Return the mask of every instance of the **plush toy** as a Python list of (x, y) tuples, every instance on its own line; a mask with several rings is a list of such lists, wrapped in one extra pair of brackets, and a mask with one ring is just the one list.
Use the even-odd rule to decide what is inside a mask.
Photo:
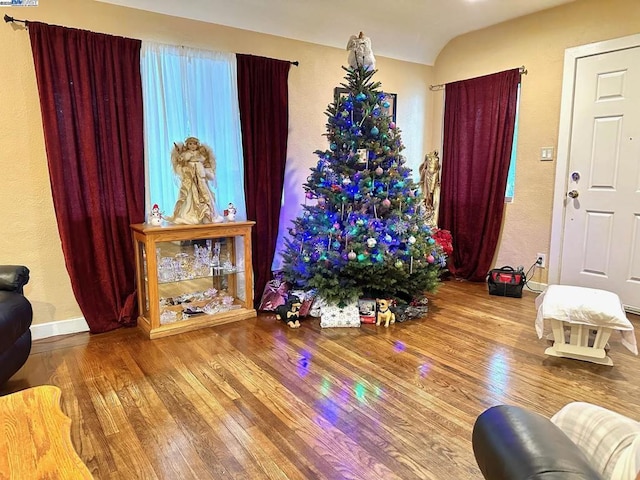
[(349, 40), (346, 48), (349, 52), (348, 57), (348, 61), (349, 65), (352, 69), (356, 69), (363, 66), (366, 70), (375, 70), (375, 59), (371, 47), (371, 42), (369, 38), (364, 36), (363, 32), (360, 32), (358, 36), (352, 35)]
[(380, 325), (383, 321), (386, 328), (391, 324), (395, 323), (395, 315), (389, 308), (389, 300), (385, 299), (377, 299), (376, 302), (377, 306), (376, 321), (376, 325)]
[(286, 303), (277, 307), (276, 311), (281, 320), (282, 320), (291, 328), (300, 328), (299, 315), (299, 311), (301, 306), (301, 302), (299, 298), (294, 295), (290, 295), (288, 298)]

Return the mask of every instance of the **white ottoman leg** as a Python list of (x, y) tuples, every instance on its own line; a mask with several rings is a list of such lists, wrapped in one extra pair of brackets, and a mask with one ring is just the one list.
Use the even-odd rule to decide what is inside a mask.
[(604, 348), (609, 338), (611, 332), (611, 328), (601, 327), (597, 328), (598, 332), (593, 346), (588, 346), (589, 336), (589, 330), (594, 328), (578, 324), (567, 324), (571, 331), (570, 338), (570, 343), (565, 343), (564, 332), (565, 322), (553, 319), (552, 318), (551, 323), (554, 336), (554, 345), (545, 349), (545, 354), (553, 356), (569, 358), (586, 361), (603, 365), (612, 366), (613, 362), (610, 357), (606, 355)]

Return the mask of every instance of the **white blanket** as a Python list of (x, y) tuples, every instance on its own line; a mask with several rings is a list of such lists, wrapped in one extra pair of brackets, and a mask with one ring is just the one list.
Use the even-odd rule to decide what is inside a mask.
[(583, 452), (595, 468), (608, 480), (634, 480), (640, 469), (640, 465), (637, 461), (640, 454), (640, 424), (632, 419), (615, 412), (593, 404), (582, 402), (573, 402), (566, 405), (551, 418), (551, 422), (558, 426)]
[(537, 314), (535, 326), (539, 339), (543, 337), (544, 320), (554, 319), (574, 324), (580, 324), (598, 327), (602, 326), (620, 331), (622, 338), (621, 343), (634, 354), (638, 354), (637, 344), (633, 326), (626, 316), (619, 298), (615, 293), (603, 290), (580, 287), (560, 285), (551, 285), (535, 299)]

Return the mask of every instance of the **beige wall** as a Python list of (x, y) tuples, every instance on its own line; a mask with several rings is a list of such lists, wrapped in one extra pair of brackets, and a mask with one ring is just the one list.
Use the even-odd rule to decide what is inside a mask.
[[(507, 206), (500, 246), (495, 261), (495, 265), (531, 265), (535, 260), (536, 253), (549, 253), (550, 243), (552, 206), (556, 163), (539, 161), (540, 147), (557, 146), (564, 54), (566, 48), (640, 33), (640, 0), (580, 0), (569, 4), (458, 37), (447, 44), (438, 57), (434, 67), (437, 84), (483, 75), (525, 65), (529, 73), (522, 79), (515, 201)], [(440, 121), (442, 109), (442, 94), (438, 93), (434, 96), (434, 124), (430, 144), (440, 145)], [(539, 270), (532, 280), (546, 283), (548, 272)]]
[[(0, 168), (2, 174), (0, 194), (0, 264), (25, 264), (31, 269), (31, 280), (25, 291), (34, 306), (34, 324), (77, 318), (82, 316), (73, 296), (64, 263), (52, 205), (37, 92), (28, 33), (9, 24), (1, 24), (0, 31)], [(167, 43), (301, 61), (299, 67), (292, 67), (289, 77), (290, 97), (290, 131), (285, 201), (296, 206), (303, 202), (301, 185), (317, 160), (311, 152), (326, 147), (324, 110), (332, 98), (333, 88), (342, 81), (344, 71), (339, 67), (346, 63), (346, 51), (235, 29), (148, 13), (88, 0), (41, 0), (39, 7), (20, 8), (0, 7), (0, 13), (37, 21)], [(431, 129), (423, 112), (432, 110), (431, 97), (426, 86), (434, 81), (431, 67), (378, 57), (378, 79), (387, 91), (398, 93), (398, 126), (402, 128), (408, 162), (416, 169), (427, 149), (427, 134)], [(345, 46), (349, 35), (358, 30), (355, 26), (353, 32), (344, 32)], [(370, 33), (374, 48), (376, 35)], [(289, 219), (283, 218), (284, 225), (288, 225)]]

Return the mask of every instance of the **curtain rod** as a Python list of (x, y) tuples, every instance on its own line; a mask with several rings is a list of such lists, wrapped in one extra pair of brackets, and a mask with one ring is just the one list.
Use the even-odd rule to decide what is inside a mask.
[[(429, 90), (434, 91), (444, 90), (445, 88), (445, 84), (437, 84), (435, 85), (429, 85)], [(522, 66), (518, 68), (521, 75), (526, 75), (529, 73), (528, 72), (525, 66)]]
[(17, 19), (13, 17), (11, 17), (6, 14), (4, 16), (4, 20), (6, 23), (15, 22), (20, 22), (27, 26), (28, 21), (24, 20)]
[[(27, 20), (21, 20), (10, 16), (6, 14), (4, 16), (4, 20), (6, 23), (15, 22), (20, 22), (27, 26), (28, 22)], [(289, 63), (295, 66), (299, 66), (299, 61), (289, 61)]]

